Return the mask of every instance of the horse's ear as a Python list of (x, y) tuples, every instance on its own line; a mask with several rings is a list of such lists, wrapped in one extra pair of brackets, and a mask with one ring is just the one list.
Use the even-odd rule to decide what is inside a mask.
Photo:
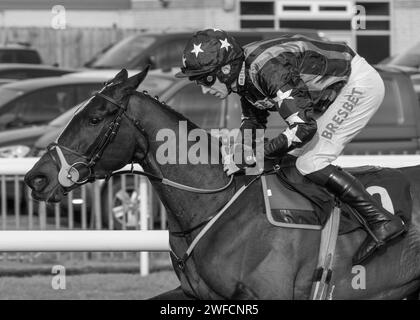
[(122, 69), (114, 78), (112, 81), (114, 83), (122, 83), (126, 81), (128, 77), (128, 73), (126, 69)]
[(137, 89), (137, 88), (145, 78), (147, 74), (150, 67), (150, 65), (147, 65), (145, 69), (139, 73), (129, 78), (128, 79), (124, 84), (124, 87), (128, 89), (133, 89), (133, 90)]

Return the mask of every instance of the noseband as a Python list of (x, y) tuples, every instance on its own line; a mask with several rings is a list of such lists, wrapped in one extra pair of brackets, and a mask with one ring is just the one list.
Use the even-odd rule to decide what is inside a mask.
[[(111, 143), (117, 134), (120, 127), (123, 116), (127, 118), (133, 124), (135, 128), (139, 130), (145, 138), (147, 146), (146, 151), (142, 160), (146, 157), (149, 151), (149, 144), (146, 131), (140, 125), (139, 121), (128, 116), (126, 112), (128, 103), (124, 106), (112, 98), (100, 92), (96, 92), (94, 96), (102, 98), (118, 107), (118, 111), (112, 121), (108, 126), (104, 127), (95, 140), (89, 147), (85, 155), (62, 145), (57, 142), (50, 144), (47, 149), (48, 153), (59, 168), (58, 180), (61, 185), (65, 188), (67, 192), (80, 185), (93, 181), (97, 178), (104, 178), (95, 175), (94, 170), (95, 165), (101, 158), (107, 146)], [(74, 154), (83, 160), (69, 164), (66, 159), (62, 150)], [(55, 149), (56, 154), (52, 153)]]

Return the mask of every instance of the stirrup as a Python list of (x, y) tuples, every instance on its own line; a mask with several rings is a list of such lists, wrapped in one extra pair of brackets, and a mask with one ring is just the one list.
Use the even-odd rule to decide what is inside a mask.
[(363, 216), (357, 212), (358, 211), (352, 208), (351, 208), (352, 209), (351, 211), (362, 225), (364, 229), (368, 234), (374, 241), (378, 246), (378, 247), (383, 245), (386, 243), (378, 239)]

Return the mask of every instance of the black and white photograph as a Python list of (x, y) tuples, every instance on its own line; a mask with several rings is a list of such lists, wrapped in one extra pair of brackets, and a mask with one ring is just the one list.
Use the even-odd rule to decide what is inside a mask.
[(0, 0), (0, 300), (141, 300), (153, 309), (150, 318), (188, 318), (237, 316), (251, 318), (279, 308), (262, 302), (270, 300), (419, 300), (420, 294), (420, 0)]

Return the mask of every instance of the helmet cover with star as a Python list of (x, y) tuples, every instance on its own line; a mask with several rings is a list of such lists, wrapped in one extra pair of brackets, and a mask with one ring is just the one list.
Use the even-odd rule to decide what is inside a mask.
[(184, 50), (182, 58), (183, 67), (181, 67), (181, 72), (177, 73), (176, 77), (180, 78), (187, 77), (192, 77), (212, 72), (233, 61), (243, 57), (244, 56), (242, 47), (239, 44), (234, 38), (224, 31), (219, 29), (208, 29), (196, 32), (188, 42)]

